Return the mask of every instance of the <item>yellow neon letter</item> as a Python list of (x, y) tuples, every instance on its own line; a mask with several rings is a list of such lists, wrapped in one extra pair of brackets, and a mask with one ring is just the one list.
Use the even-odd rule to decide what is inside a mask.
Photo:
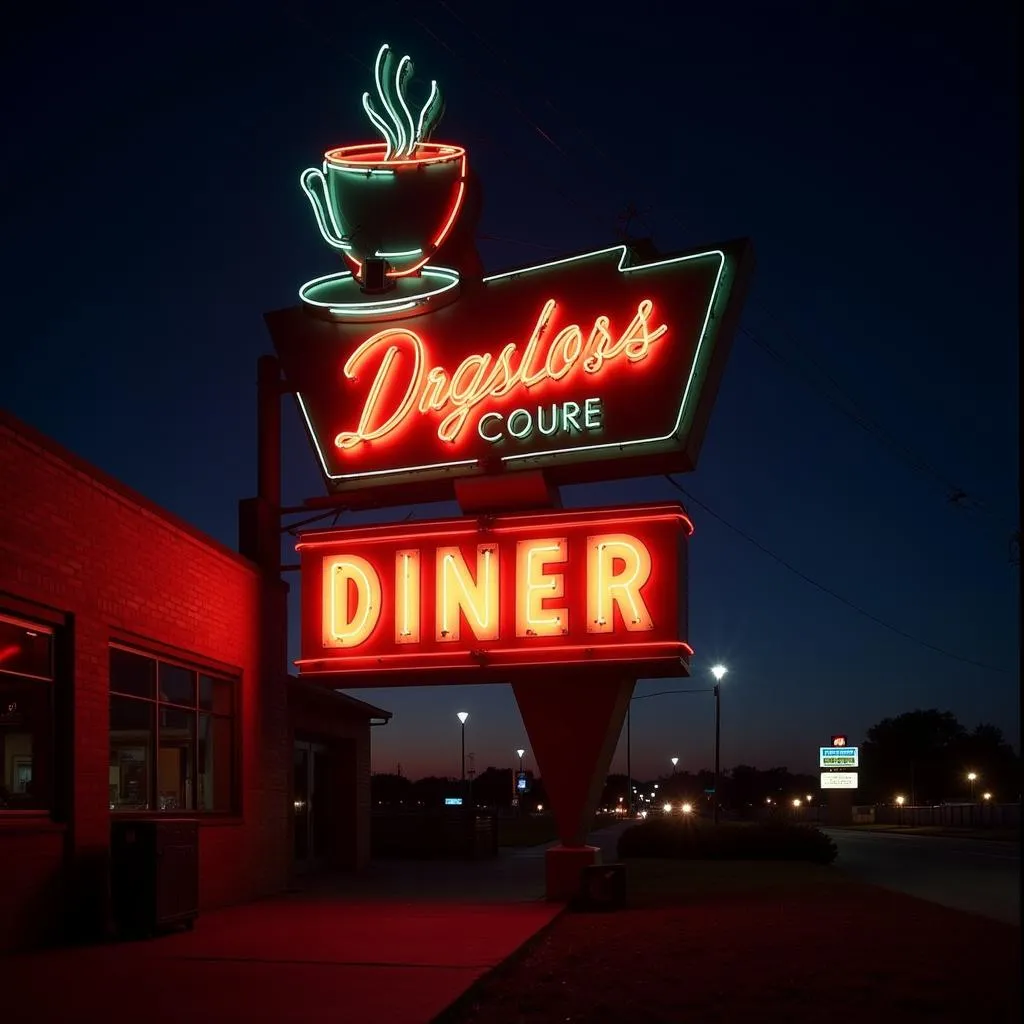
[(441, 641), (456, 641), (460, 639), (462, 614), (477, 640), (493, 640), (499, 637), (499, 566), (496, 547), (492, 544), (478, 545), (477, 552), (476, 578), (470, 573), (460, 548), (456, 546), (438, 548), (436, 555), (436, 640)]
[(323, 643), (325, 647), (354, 647), (363, 643), (373, 632), (379, 619), (382, 605), (380, 579), (374, 567), (365, 559), (352, 555), (327, 557), (323, 561)]
[(649, 550), (638, 538), (624, 534), (609, 534), (587, 538), (587, 598), (588, 612), (587, 631), (593, 633), (614, 633), (614, 606), (618, 607), (626, 631), (640, 631), (653, 629), (653, 621), (641, 593), (651, 574), (652, 563)]
[(421, 615), (420, 566), (420, 552), (416, 549), (397, 551), (395, 565), (395, 639), (398, 644), (418, 643), (420, 639)]
[(544, 598), (556, 599), (565, 597), (564, 572), (544, 573), (544, 566), (550, 563), (562, 563), (566, 561), (567, 542), (565, 538), (518, 541), (517, 547), (516, 633), (517, 637), (563, 635), (569, 630), (568, 608), (552, 608), (544, 606)]

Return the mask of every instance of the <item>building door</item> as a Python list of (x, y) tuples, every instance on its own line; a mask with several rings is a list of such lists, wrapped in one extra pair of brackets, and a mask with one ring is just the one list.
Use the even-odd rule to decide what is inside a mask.
[(324, 865), (329, 851), (330, 831), (329, 755), (326, 745), (304, 741), (296, 741), (293, 754), (294, 794), (294, 859), (297, 870), (310, 870)]

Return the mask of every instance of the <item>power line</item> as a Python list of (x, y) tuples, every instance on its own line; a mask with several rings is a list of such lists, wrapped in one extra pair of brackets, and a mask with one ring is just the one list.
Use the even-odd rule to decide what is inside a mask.
[(707, 688), (675, 689), (634, 696), (630, 699), (634, 701), (665, 695), (676, 694), (709, 693), (713, 693), (716, 687), (709, 687)]
[(885, 444), (913, 471), (923, 473), (939, 483), (949, 495), (965, 493), (923, 459), (918, 458), (905, 446), (896, 441), (875, 422), (862, 413), (855, 402), (840, 386), (828, 372), (820, 369), (809, 357), (809, 362), (821, 372), (839, 398), (849, 404), (844, 405), (818, 387), (807, 370), (794, 362), (783, 354), (779, 350), (744, 326), (739, 330), (782, 365), (805, 379), (809, 386), (823, 396), (826, 402), (866, 432)]
[[(885, 447), (908, 468), (938, 483), (943, 489), (950, 504), (973, 511), (986, 511), (985, 505), (947, 477), (928, 460), (897, 439), (894, 435), (866, 413), (861, 406), (824, 366), (812, 356), (806, 347), (796, 342), (791, 331), (786, 332), (786, 337), (844, 402), (837, 401), (816, 384), (806, 370), (784, 356), (746, 328), (740, 328), (748, 337), (770, 354), (784, 367), (798, 374), (838, 412), (850, 418), (853, 422)], [(468, 29), (488, 52), (495, 63), (510, 72), (512, 67), (475, 26), (443, 0), (436, 0), (437, 5), (452, 18)], [(529, 124), (540, 138), (566, 159), (571, 159), (565, 148), (557, 144), (551, 132), (544, 130), (527, 115), (517, 101), (510, 100), (513, 110)], [(574, 122), (574, 133), (609, 167), (615, 167), (608, 154)], [(419, 25), (459, 60), (458, 54), (433, 31), (414, 18)], [(559, 118), (564, 116), (545, 94), (542, 99), (546, 107)], [(782, 320), (761, 304), (752, 304), (780, 324)], [(507, 100), (511, 91), (493, 86)], [(632, 216), (646, 220), (633, 206)], [(683, 226), (676, 218), (677, 226)]]
[(903, 638), (951, 659), (988, 671), (1005, 674), (1006, 669), (975, 660), (958, 654), (924, 640), (881, 618), (809, 576), (741, 529), (731, 523), (689, 492), (670, 475), (665, 474), (665, 479), (691, 502), (699, 507), (731, 531), (768, 556), (805, 582), (843, 604), (869, 620)]
[[(510, 90), (501, 88), (492, 83), (492, 90), (498, 93), (544, 143), (550, 146), (562, 157), (568, 160), (570, 155), (555, 142), (551, 134), (529, 116)], [(532, 165), (540, 170), (539, 177), (545, 178), (549, 188), (561, 201), (578, 210), (590, 221), (600, 221), (602, 211), (586, 207), (577, 195), (568, 192), (555, 183), (551, 176), (548, 163), (543, 161)], [(405, 10), (402, 16), (418, 26), (425, 34), (466, 68), (468, 62), (450, 44), (413, 12)], [(505, 146), (491, 137), (487, 137), (487, 141), (510, 159), (522, 158), (522, 153), (514, 154)], [(478, 32), (466, 23), (469, 28), (486, 47), (486, 42)], [(402, 6), (401, 0), (393, 0), (394, 5), (401, 10)], [(502, 59), (492, 48), (487, 47), (496, 59)], [(458, 21), (462, 19), (446, 8)]]

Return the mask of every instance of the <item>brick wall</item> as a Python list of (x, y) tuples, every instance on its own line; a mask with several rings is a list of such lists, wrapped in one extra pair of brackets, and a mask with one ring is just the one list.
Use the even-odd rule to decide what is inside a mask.
[[(72, 639), (69, 668), (58, 681), (56, 698), (68, 712), (69, 732), (55, 753), (72, 789), (67, 821), (5, 821), (0, 811), (0, 878), (17, 877), (19, 885), (0, 885), (0, 922), (22, 920), (28, 906), (53, 906), (57, 848), (63, 845), (63, 900), (88, 924), (105, 913), (104, 884), (109, 843), (108, 764), (108, 645), (112, 639), (231, 667), (241, 675), (241, 815), (230, 822), (212, 822), (200, 829), (202, 906), (236, 902), (285, 887), (289, 861), (288, 811), (290, 759), (286, 694), (285, 587), (263, 581), (254, 566), (84, 463), (6, 414), (0, 414), (0, 603), (36, 604), (66, 617)], [(0, 929), (0, 948), (14, 944), (9, 930)]]

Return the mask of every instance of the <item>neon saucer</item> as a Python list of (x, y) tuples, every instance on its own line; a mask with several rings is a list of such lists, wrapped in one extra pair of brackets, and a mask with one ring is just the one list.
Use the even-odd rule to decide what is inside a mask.
[(457, 270), (436, 266), (426, 266), (416, 275), (405, 276), (394, 279), (394, 285), (384, 296), (364, 292), (349, 270), (311, 280), (301, 287), (299, 293), (302, 302), (313, 311), (327, 319), (338, 321), (357, 321), (370, 322), (415, 316), (434, 308), (446, 305), (458, 297), (460, 290), (460, 276)]

